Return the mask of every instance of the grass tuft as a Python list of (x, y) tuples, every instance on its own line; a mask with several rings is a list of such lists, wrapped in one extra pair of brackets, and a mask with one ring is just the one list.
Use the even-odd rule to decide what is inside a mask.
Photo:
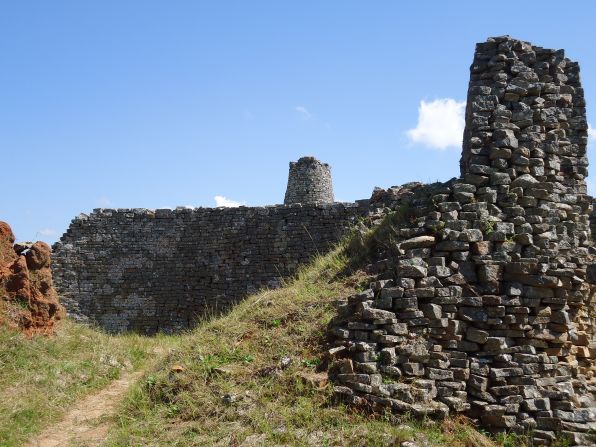
[[(182, 336), (159, 336), (150, 338), (132, 334), (112, 336), (92, 328), (65, 321), (58, 329), (55, 337), (35, 336), (31, 339), (5, 328), (0, 328), (0, 444), (14, 447), (60, 418), (73, 402), (103, 387), (127, 370), (143, 369), (147, 372), (129, 391), (120, 410), (112, 419), (114, 426), (105, 444), (110, 447), (147, 446), (250, 446), (273, 445), (311, 446), (388, 446), (412, 439), (420, 445), (449, 445), (453, 447), (492, 447), (496, 443), (474, 429), (463, 419), (449, 420), (442, 423), (386, 413), (376, 414), (346, 407), (332, 399), (332, 385), (325, 382), (328, 323), (337, 313), (337, 304), (368, 279), (363, 272), (356, 270), (345, 244), (324, 256), (319, 256), (278, 290), (266, 290), (249, 297), (226, 314), (204, 319), (195, 330)], [(364, 233), (364, 241), (374, 250), (387, 240), (383, 232), (391, 232), (404, 216), (396, 215), (379, 226), (380, 231)], [(517, 438), (510, 436), (502, 439), (501, 445), (517, 446)]]
[[(353, 293), (354, 285), (362, 282), (363, 274), (357, 271), (345, 277), (348, 260), (343, 249), (338, 249), (329, 254), (317, 258), (281, 289), (262, 292), (246, 299), (228, 314), (203, 323), (188, 336), (178, 350), (170, 355), (130, 392), (117, 418), (117, 428), (106, 444), (111, 447), (135, 445), (214, 446), (222, 445), (365, 446), (395, 445), (404, 440), (426, 440), (430, 445), (475, 446), (489, 447), (495, 444), (462, 421), (451, 422), (449, 426), (430, 421), (420, 421), (388, 414), (372, 414), (357, 411), (333, 402), (331, 384), (320, 387), (302, 379), (324, 370), (328, 323), (335, 314), (338, 299)], [(483, 444), (475, 443), (474, 439), (483, 439)]]
[(49, 424), (60, 419), (72, 403), (89, 393), (102, 388), (128, 370), (136, 370), (144, 366), (153, 356), (153, 349), (158, 346), (176, 344), (176, 339), (165, 337), (148, 338), (135, 335), (109, 335), (90, 327), (65, 321), (57, 328), (55, 336), (34, 335), (28, 338), (20, 332), (0, 325), (0, 426), (0, 446), (17, 446)]

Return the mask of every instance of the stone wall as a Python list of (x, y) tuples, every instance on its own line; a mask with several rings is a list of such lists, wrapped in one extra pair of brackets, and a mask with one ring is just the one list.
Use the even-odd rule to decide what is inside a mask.
[(333, 203), (334, 201), (330, 165), (320, 162), (313, 157), (302, 157), (296, 162), (290, 162), (288, 183), (284, 201), (286, 205), (297, 203), (307, 204), (322, 203)]
[(596, 311), (593, 295), (596, 275), (589, 223), (592, 199), (585, 194), (587, 124), (578, 64), (565, 58), (563, 51), (548, 50), (502, 36), (477, 45), (470, 78), (460, 178), (441, 185), (418, 186), (384, 196), (392, 212), (376, 230), (393, 222), (395, 238), (391, 244), (380, 244), (368, 269), (375, 279), (367, 290), (349, 297), (332, 324), (335, 344), (332, 354), (345, 358), (337, 363), (336, 395), (352, 403), (439, 416), (463, 413), (487, 429), (530, 433), (535, 445), (544, 445), (564, 436), (574, 445), (595, 445), (596, 413), (595, 401)]
[[(488, 430), (508, 430), (530, 434), (537, 446), (565, 437), (573, 445), (595, 445), (596, 417), (596, 309), (594, 298), (596, 267), (590, 231), (591, 198), (585, 193), (587, 122), (578, 64), (566, 58), (562, 50), (549, 50), (507, 37), (498, 37), (477, 45), (471, 69), (460, 177), (444, 184), (424, 185), (415, 183), (374, 192), (367, 215), (374, 233), (352, 241), (351, 249), (367, 250), (372, 261), (367, 270), (372, 278), (369, 288), (346, 299), (332, 323), (335, 395), (351, 403), (422, 415), (444, 416), (463, 413)], [(255, 208), (176, 210), (99, 210), (75, 220), (55, 248), (55, 282), (71, 313), (90, 317), (109, 330), (167, 331), (188, 327), (201, 315), (229, 307), (247, 294), (262, 287), (274, 287), (316, 252), (328, 249), (365, 210), (355, 205), (330, 204)], [(285, 203), (333, 202), (329, 168), (308, 156), (291, 165)]]
[(88, 216), (82, 215), (74, 220), (67, 232), (54, 247), (53, 269), (56, 286), (69, 313), (80, 318), (88, 318), (110, 331), (136, 330), (142, 332), (171, 331), (191, 327), (199, 317), (227, 308), (258, 289), (279, 286), (281, 279), (294, 273), (299, 265), (306, 262), (315, 254), (326, 251), (344, 235), (354, 219), (361, 212), (357, 204), (336, 204), (332, 205), (301, 205), (252, 208), (242, 207), (237, 208), (157, 210), (135, 209), (114, 210), (98, 209)]

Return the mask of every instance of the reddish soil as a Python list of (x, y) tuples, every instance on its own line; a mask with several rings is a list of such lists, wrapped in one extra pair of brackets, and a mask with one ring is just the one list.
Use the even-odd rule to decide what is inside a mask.
[(43, 242), (38, 241), (33, 244), (14, 244), (15, 238), (10, 226), (4, 222), (0, 221), (0, 323), (19, 328), (28, 334), (39, 333), (52, 334), (56, 321), (63, 317), (65, 311), (59, 302), (57, 293), (53, 287), (51, 269), (51, 248)]

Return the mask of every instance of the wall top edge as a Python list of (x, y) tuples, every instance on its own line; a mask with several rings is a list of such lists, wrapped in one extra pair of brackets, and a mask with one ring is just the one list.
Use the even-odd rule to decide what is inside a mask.
[(367, 206), (369, 201), (368, 198), (351, 202), (318, 203), (308, 204), (295, 203), (287, 205), (250, 206), (228, 207), (197, 207), (193, 208), (185, 207), (178, 207), (174, 209), (166, 208), (159, 208), (155, 209), (145, 208), (96, 208), (89, 214), (82, 213), (74, 219), (83, 220), (90, 217), (98, 217), (116, 214), (151, 215), (173, 215), (212, 212), (213, 213), (243, 213), (253, 211), (253, 212), (292, 209), (317, 209), (321, 210), (328, 209), (357, 208)]

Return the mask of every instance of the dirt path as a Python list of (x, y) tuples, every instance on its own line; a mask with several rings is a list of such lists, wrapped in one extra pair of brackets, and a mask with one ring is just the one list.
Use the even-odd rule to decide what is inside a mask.
[(106, 437), (110, 426), (109, 417), (115, 413), (118, 405), (123, 399), (128, 388), (140, 378), (144, 371), (137, 371), (123, 374), (121, 378), (114, 381), (98, 392), (84, 398), (76, 403), (60, 422), (49, 427), (25, 445), (25, 447), (56, 447), (79, 446), (99, 446)]

